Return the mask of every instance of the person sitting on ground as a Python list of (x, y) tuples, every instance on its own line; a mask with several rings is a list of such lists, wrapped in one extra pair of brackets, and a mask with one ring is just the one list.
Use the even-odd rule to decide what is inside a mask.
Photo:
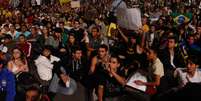
[(118, 56), (111, 56), (109, 60), (109, 66), (108, 66), (106, 71), (101, 75), (100, 76), (99, 81), (100, 79), (98, 86), (98, 101), (117, 101), (121, 98), (120, 97), (123, 93), (123, 87), (125, 84), (126, 83), (125, 76), (126, 75), (122, 74), (126, 72), (122, 72), (121, 65), (119, 64), (121, 64), (120, 60)]
[(15, 89), (15, 78), (13, 74), (6, 68), (4, 68), (3, 62), (4, 61), (0, 60), (0, 90), (1, 88), (0, 93), (0, 97), (1, 101), (14, 101), (15, 99), (16, 92)]
[(174, 73), (175, 78), (177, 78), (178, 82), (178, 86), (172, 88), (163, 93), (158, 97), (160, 99), (157, 101), (175, 101), (177, 99), (184, 99), (184, 101), (189, 101), (189, 100), (193, 101), (197, 101), (194, 99), (199, 99), (201, 95), (201, 71), (198, 69), (199, 65), (199, 61), (197, 57), (195, 56), (189, 56), (188, 60), (187, 58), (187, 63), (186, 68), (177, 68)]
[(28, 72), (29, 70), (26, 58), (22, 51), (18, 48), (14, 48), (12, 51), (12, 57), (10, 61), (8, 63), (8, 67), (7, 65), (8, 70), (15, 74), (15, 75), (19, 74), (23, 72)]
[(35, 87), (36, 86), (32, 86), (28, 88), (25, 94), (25, 101), (50, 101), (49, 97), (45, 95), (42, 95), (39, 88)]
[(34, 60), (37, 70), (39, 77), (40, 80), (38, 80), (44, 83), (41, 85), (46, 86), (50, 85), (49, 84), (49, 82), (52, 78), (52, 71), (54, 67), (54, 62), (59, 62), (60, 60), (61, 59), (57, 57), (52, 55), (51, 51), (52, 47), (50, 46), (45, 46), (43, 50), (41, 55), (35, 60)]
[(28, 88), (25, 94), (25, 101), (39, 101), (40, 96), (40, 92), (38, 88), (36, 87), (31, 87), (29, 88)]
[(149, 61), (149, 67), (147, 68), (148, 72), (148, 82), (144, 82), (140, 80), (137, 80), (133, 82), (136, 83), (138, 85), (143, 85), (147, 86), (147, 88), (146, 93), (150, 95), (152, 95), (156, 94), (156, 86), (157, 88), (160, 84), (161, 79), (164, 75), (164, 70), (163, 65), (159, 58), (157, 56), (157, 50), (155, 48), (151, 48), (147, 50), (146, 55), (147, 53), (147, 58)]
[(186, 84), (190, 82), (191, 83), (201, 83), (201, 71), (198, 69), (199, 65), (199, 61), (196, 56), (190, 56), (187, 60), (188, 63), (187, 64), (186, 68), (179, 68), (175, 70), (175, 76), (179, 78), (179, 86), (182, 87), (186, 86)]

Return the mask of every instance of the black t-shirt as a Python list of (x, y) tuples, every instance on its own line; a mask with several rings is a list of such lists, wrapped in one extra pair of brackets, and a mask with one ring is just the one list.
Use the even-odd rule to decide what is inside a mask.
[[(103, 72), (102, 75), (99, 75), (100, 79), (99, 77), (99, 85), (105, 86), (104, 87), (104, 97), (113, 97), (117, 96), (122, 95), (123, 91), (123, 87), (115, 78), (110, 76), (108, 72)], [(123, 77), (125, 77), (125, 74), (124, 70), (118, 70), (117, 74), (118, 74)]]
[(0, 97), (1, 101), (5, 101), (6, 99), (6, 91), (0, 91)]

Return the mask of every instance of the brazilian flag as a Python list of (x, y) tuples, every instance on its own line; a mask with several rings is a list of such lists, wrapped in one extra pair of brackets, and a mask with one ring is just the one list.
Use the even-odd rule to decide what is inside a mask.
[(172, 16), (174, 21), (176, 25), (180, 25), (188, 22), (192, 19), (192, 13), (183, 13), (185, 14), (177, 13), (172, 13), (171, 16)]

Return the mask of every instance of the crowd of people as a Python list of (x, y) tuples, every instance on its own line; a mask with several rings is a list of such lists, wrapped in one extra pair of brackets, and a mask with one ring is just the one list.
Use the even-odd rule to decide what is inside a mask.
[[(80, 7), (72, 8), (70, 2), (64, 4), (55, 0), (42, 0), (38, 3), (39, 0), (0, 0), (0, 80), (0, 99), (5, 99), (5, 101), (60, 101), (62, 96), (69, 101), (155, 101), (170, 101), (180, 99), (186, 101), (190, 101), (189, 99), (196, 101), (201, 97), (201, 73), (200, 69), (201, 53), (201, 4), (200, 0), (122, 0), (127, 4), (128, 8), (137, 7), (141, 10), (142, 27), (137, 30), (129, 30), (118, 26), (116, 15), (111, 16), (108, 12), (114, 11), (118, 5), (114, 6), (113, 1), (121, 2), (121, 0), (82, 0)], [(128, 82), (135, 74), (139, 74), (147, 79), (145, 81), (137, 78), (133, 82), (133, 86), (128, 86)], [(135, 86), (145, 86), (146, 90), (140, 90)]]

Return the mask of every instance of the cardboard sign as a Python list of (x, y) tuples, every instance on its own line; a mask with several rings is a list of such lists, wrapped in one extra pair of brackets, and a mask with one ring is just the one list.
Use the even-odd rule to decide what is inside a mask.
[(147, 87), (144, 85), (138, 85), (134, 83), (134, 81), (139, 80), (144, 81), (142, 82), (147, 82), (147, 78), (138, 72), (137, 72), (131, 76), (127, 81), (126, 85), (131, 87), (145, 92)]
[(80, 8), (80, 1), (79, 0), (77, 1), (71, 1), (71, 8)]
[(139, 29), (142, 25), (141, 20), (141, 14), (140, 9), (136, 8), (127, 8), (126, 4), (124, 3), (126, 2), (122, 2), (118, 7), (116, 10), (117, 22), (120, 27), (130, 30), (135, 30)]

